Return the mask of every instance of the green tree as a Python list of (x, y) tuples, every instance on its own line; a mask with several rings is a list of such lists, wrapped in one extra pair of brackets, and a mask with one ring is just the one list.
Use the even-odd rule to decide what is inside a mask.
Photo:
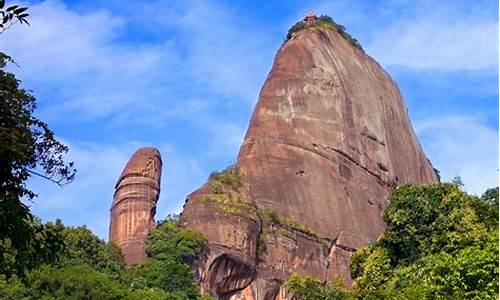
[(140, 265), (136, 266), (131, 275), (131, 287), (134, 289), (159, 289), (167, 291), (171, 293), (177, 293), (179, 299), (197, 299), (201, 296), (195, 283), (191, 269), (191, 265), (206, 246), (206, 241), (200, 233), (189, 230), (184, 230), (179, 227), (179, 221), (177, 217), (169, 218), (159, 225), (151, 234), (147, 247), (147, 251), (150, 257), (146, 262)]
[(489, 189), (480, 197), (469, 195), (460, 189), (460, 185), (453, 183), (443, 183), (428, 185), (409, 185), (398, 187), (393, 193), (384, 214), (387, 230), (377, 241), (355, 252), (352, 257), (350, 266), (351, 276), (354, 280), (352, 289), (347, 289), (342, 282), (335, 281), (326, 286), (316, 279), (311, 277), (300, 278), (293, 275), (286, 284), (287, 289), (295, 300), (322, 299), (361, 299), (366, 300), (393, 299), (397, 300), (430, 299), (497, 299), (498, 295), (498, 188)]
[(355, 299), (354, 293), (347, 288), (341, 278), (335, 278), (332, 282), (325, 286), (315, 277), (300, 277), (296, 275), (292, 275), (286, 283), (285, 285), (293, 300), (346, 300)]
[(27, 271), (38, 267), (44, 264), (48, 264), (57, 262), (61, 253), (65, 248), (64, 239), (62, 235), (63, 225), (59, 219), (54, 223), (50, 222), (46, 224), (42, 224), (40, 220), (36, 219), (26, 223), (27, 229), (30, 230), (29, 235), (31, 239), (26, 241), (23, 248), (18, 248), (11, 244), (11, 239), (6, 239), (0, 240), (0, 249), (3, 249), (0, 253), (0, 273), (8, 277), (15, 275), (23, 277)]
[(355, 281), (353, 288), (362, 299), (378, 298), (413, 299), (496, 299), (498, 282), (498, 216), (492, 213), (492, 204), (498, 196), (492, 189), (481, 198), (464, 193), (455, 182), (422, 186), (410, 185), (400, 187), (395, 190), (384, 213), (384, 220), (387, 224), (387, 230), (378, 241), (358, 251), (353, 255), (351, 263), (351, 274)]
[(325, 299), (325, 291), (322, 284), (319, 280), (314, 277), (300, 277), (296, 275), (292, 275), (288, 280), (286, 284), (287, 291), (291, 294), (293, 300), (318, 300)]
[(59, 300), (68, 299), (123, 299), (127, 291), (125, 286), (114, 280), (107, 274), (98, 271), (86, 264), (76, 265), (63, 267), (53, 266), (45, 266), (33, 271), (28, 275), (27, 286), (29, 287), (32, 299), (55, 299)]
[(103, 272), (119, 277), (124, 268), (123, 258), (120, 249), (112, 242), (105, 242), (93, 234), (89, 229), (84, 226), (77, 227), (65, 227), (62, 231), (62, 236), (64, 240), (65, 249), (60, 254), (60, 265), (75, 265), (86, 264), (90, 266), (94, 269)]
[[(36, 235), (40, 232), (30, 227), (36, 225), (28, 207), (23, 201), (31, 201), (36, 197), (36, 193), (27, 188), (26, 181), (30, 176), (35, 175), (42, 177), (57, 184), (62, 185), (72, 181), (76, 172), (73, 167), (73, 162), (67, 163), (63, 160), (63, 156), (69, 149), (57, 140), (48, 125), (33, 115), (37, 105), (35, 97), (28, 91), (20, 87), (20, 82), (13, 73), (6, 71), (7, 63), (14, 63), (10, 57), (0, 52), (0, 253), (13, 249), (21, 256), (29, 256), (30, 248), (43, 247), (43, 244), (35, 245), (39, 240)], [(0, 30), (5, 30), (13, 20), (23, 23), (27, 17), (26, 8), (15, 5), (4, 8), (5, 2), (0, 0), (0, 11), (1, 17)], [(0, 260), (0, 269), (4, 267)]]

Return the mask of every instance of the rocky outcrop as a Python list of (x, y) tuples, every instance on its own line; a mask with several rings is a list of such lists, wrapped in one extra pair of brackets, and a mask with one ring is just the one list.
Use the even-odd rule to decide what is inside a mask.
[[(309, 28), (296, 34), (280, 48), (271, 71), (263, 86), (246, 135), (238, 156), (237, 165), (244, 178), (241, 186), (236, 188), (220, 187), (218, 182), (211, 181), (188, 197), (182, 215), (182, 223), (185, 227), (201, 231), (210, 242), (207, 257), (197, 270), (201, 289), (223, 299), (288, 299), (283, 284), (291, 274), (314, 275), (325, 282), (339, 276), (350, 282), (348, 266), (351, 253), (376, 239), (385, 230), (381, 214), (394, 187), (406, 183), (431, 183), (438, 179), (421, 148), (412, 128), (400, 93), (395, 83), (379, 64), (332, 29), (324, 28)], [(213, 198), (214, 193), (218, 195), (230, 195), (234, 201)]]
[(162, 163), (159, 151), (154, 148), (141, 148), (135, 152), (123, 171), (116, 184), (111, 211), (109, 234), (109, 239), (115, 243), (121, 248), (124, 258), (126, 264), (129, 265), (143, 261), (146, 257), (145, 244), (148, 235), (155, 226), (155, 222), (154, 218), (156, 211), (156, 204), (158, 200), (160, 189), (161, 169)]

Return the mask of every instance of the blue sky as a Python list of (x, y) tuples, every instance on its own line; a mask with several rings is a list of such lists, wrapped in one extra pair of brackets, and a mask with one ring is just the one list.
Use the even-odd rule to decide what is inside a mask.
[(404, 96), (413, 125), (428, 156), (446, 181), (456, 175), (461, 176), (469, 192), (480, 194), (487, 188), (498, 184), (498, 3), (494, 1), (408, 1), (404, 0), (372, 1), (341, 0), (335, 1), (120, 1), (116, 0), (88, 1), (49, 0), (22, 2), (31, 8), (31, 27), (15, 26), (0, 36), (0, 50), (12, 56), (20, 66), (11, 68), (39, 100), (38, 114), (71, 149), (67, 159), (74, 160), (79, 171), (73, 184), (60, 188), (35, 177), (29, 184), (40, 195), (30, 208), (45, 221), (62, 218), (64, 223), (72, 225), (85, 224), (103, 238), (107, 238), (109, 211), (115, 182), (127, 160), (139, 146), (154, 146), (160, 149), (164, 163), (161, 194), (157, 211), (157, 220), (180, 211), (185, 197), (204, 182), (211, 171), (223, 168), (234, 161), (261, 86), (271, 67), (276, 51), (282, 43), (288, 29), (309, 10), (331, 16), (361, 42), (367, 53), (379, 61), (397, 82)]

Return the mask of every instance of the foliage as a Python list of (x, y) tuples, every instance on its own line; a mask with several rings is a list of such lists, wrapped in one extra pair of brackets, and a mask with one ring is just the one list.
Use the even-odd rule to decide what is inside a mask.
[(354, 282), (352, 289), (347, 289), (342, 282), (338, 281), (325, 286), (315, 278), (292, 276), (286, 284), (288, 290), (295, 299), (452, 299), (498, 299), (498, 188), (488, 190), (480, 197), (469, 195), (460, 190), (460, 185), (453, 183), (422, 185), (408, 185), (397, 188), (391, 197), (389, 204), (384, 213), (384, 220), (387, 224), (387, 230), (378, 241), (356, 251), (351, 259), (350, 271)]
[(215, 182), (231, 188), (231, 189), (236, 190), (243, 185), (243, 177), (240, 171), (238, 166), (232, 165), (220, 172), (216, 171), (212, 172), (209, 178), (210, 182)]
[(249, 204), (239, 197), (231, 194), (219, 193), (212, 193), (200, 196), (200, 201), (207, 201), (217, 204), (216, 208), (219, 212), (231, 215), (234, 215), (244, 217), (248, 216), (250, 208), (251, 210), (253, 206)]
[(294, 24), (289, 30), (286, 37), (286, 41), (290, 40), (294, 35), (296, 33), (305, 29), (317, 27), (322, 28), (332, 29), (336, 31), (353, 46), (363, 51), (363, 50), (359, 42), (348, 33), (345, 30), (344, 26), (335, 22), (334, 22), (332, 18), (326, 15), (321, 15), (316, 22), (309, 25), (304, 21), (300, 21)]
[(107, 243), (95, 236), (89, 229), (84, 226), (80, 226), (78, 227), (65, 227), (62, 231), (62, 236), (64, 240), (65, 249), (59, 255), (60, 265), (65, 266), (83, 265), (84, 264), (90, 266), (97, 271), (106, 273), (112, 276), (119, 277), (124, 268), (123, 258), (120, 250), (114, 243), (110, 242)]
[(202, 252), (206, 245), (206, 240), (201, 233), (195, 231), (182, 229), (179, 226), (179, 220), (177, 216), (173, 216), (163, 222), (152, 232), (148, 241), (147, 250), (149, 256), (156, 258), (162, 258), (167, 256), (175, 261), (182, 263), (190, 263)]
[[(152, 233), (148, 243), (147, 250), (150, 257), (148, 261), (129, 270), (124, 268), (121, 252), (114, 244), (105, 242), (97, 237), (87, 227), (66, 227), (59, 221), (42, 225), (42, 236), (46, 236), (48, 231), (57, 238), (44, 241), (44, 249), (38, 249), (36, 253), (43, 257), (45, 248), (56, 249), (52, 243), (56, 243), (59, 250), (47, 259), (32, 257), (33, 261), (21, 261), (10, 258), (14, 267), (19, 265), (23, 266), (20, 277), (10, 271), (0, 273), (0, 299), (127, 299), (131, 300), (156, 299), (188, 300), (193, 299), (211, 299), (207, 296), (201, 296), (193, 278), (190, 265), (205, 248), (206, 242), (201, 234), (190, 230), (184, 230), (179, 227), (177, 218), (170, 218), (163, 222)], [(8, 262), (10, 253), (15, 253), (15, 249), (9, 248)]]
[(0, 34), (2, 33), (16, 22), (23, 23), (30, 25), (26, 19), (29, 15), (26, 11), (27, 11), (28, 7), (21, 7), (18, 5), (12, 5), (5, 8), (5, 0), (0, 0)]
[(278, 213), (274, 211), (269, 211), (263, 210), (259, 212), (259, 215), (263, 221), (267, 221), (285, 228), (301, 232), (317, 239), (319, 239), (317, 232), (311, 227), (305, 224), (303, 224), (291, 219), (282, 217), (278, 215)]
[[(31, 260), (26, 257), (32, 255), (34, 248), (36, 253), (40, 253), (35, 249), (42, 247), (44, 237), (40, 237), (41, 232), (49, 233), (41, 229), (41, 225), (34, 221), (28, 207), (23, 203), (22, 199), (32, 200), (37, 195), (26, 187), (26, 181), (33, 173), (60, 184), (64, 184), (73, 180), (75, 173), (72, 162), (66, 164), (63, 159), (63, 154), (67, 152), (68, 148), (57, 140), (47, 124), (33, 116), (36, 105), (36, 99), (27, 91), (20, 87), (20, 82), (14, 75), (6, 70), (6, 65), (13, 59), (0, 52), (0, 252), (5, 253), (9, 247), (16, 250), (16, 257)], [(0, 261), (0, 270), (4, 267)]]
[(485, 192), (481, 197), (481, 199), (487, 203), (488, 207), (484, 213), (488, 215), (485, 220), (489, 220), (491, 224), (489, 225), (494, 225), (498, 223), (499, 219), (499, 188), (497, 187), (495, 188), (491, 188), (485, 191)]
[(292, 295), (292, 300), (318, 300), (325, 299), (325, 291), (320, 281), (313, 277), (299, 277), (296, 275), (292, 275), (286, 283), (286, 287), (288, 292)]
[(496, 299), (498, 282), (498, 216), (493, 205), (495, 194), (494, 190), (490, 190), (481, 198), (467, 194), (460, 190), (458, 183), (445, 183), (421, 186), (411, 185), (399, 187), (393, 194), (384, 215), (384, 219), (387, 224), (387, 230), (377, 242), (356, 252), (351, 260), (351, 274), (355, 281), (354, 288), (360, 295), (381, 294), (391, 294), (401, 298), (436, 299)]
[(50, 298), (57, 299), (123, 299), (127, 289), (119, 282), (114, 280), (107, 274), (98, 271), (86, 264), (78, 264), (65, 267), (51, 266), (44, 266), (31, 272), (28, 277), (27, 284), (31, 294), (31, 298), (36, 299)]
[(325, 286), (317, 279), (314, 277), (300, 277), (296, 275), (292, 275), (286, 283), (285, 285), (293, 300), (346, 300), (355, 299), (352, 293), (345, 285), (341, 278), (336, 278), (329, 284)]
[(267, 236), (264, 231), (260, 232), (257, 243), (257, 256), (258, 258), (262, 257), (263, 254), (266, 253), (267, 249), (267, 245), (268, 241)]
[(230, 215), (234, 215), (243, 217), (247, 217), (254, 206), (235, 194), (239, 188), (243, 186), (243, 176), (236, 165), (232, 165), (220, 172), (215, 171), (209, 176), (210, 193), (198, 197), (200, 201), (207, 201), (216, 204), (216, 208), (219, 212)]
[(60, 253), (65, 249), (64, 241), (61, 234), (64, 227), (59, 219), (54, 223), (42, 224), (37, 218), (31, 222), (27, 223), (26, 228), (31, 231), (29, 234), (32, 238), (25, 242), (22, 247), (16, 247), (8, 237), (0, 241), (0, 273), (8, 277), (15, 275), (23, 277), (27, 271), (48, 263), (54, 263), (58, 261)]
[(451, 183), (460, 188), (460, 187), (464, 187), (464, 184), (461, 178), (462, 177), (456, 176), (454, 176), (451, 181)]
[(147, 251), (150, 257), (146, 262), (135, 267), (130, 275), (130, 285), (133, 290), (142, 289), (157, 289), (167, 291), (176, 295), (173, 299), (197, 299), (201, 296), (195, 283), (191, 269), (191, 265), (201, 252), (205, 249), (206, 241), (204, 237), (199, 233), (194, 231), (181, 229), (178, 224), (178, 218), (171, 218), (162, 223), (152, 232), (147, 247)]

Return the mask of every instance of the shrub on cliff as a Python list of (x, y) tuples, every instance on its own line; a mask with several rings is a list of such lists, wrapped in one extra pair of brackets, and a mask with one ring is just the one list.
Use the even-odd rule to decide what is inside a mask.
[(236, 190), (243, 185), (243, 177), (240, 171), (238, 166), (232, 165), (221, 171), (216, 171), (212, 172), (208, 179), (212, 181), (226, 186), (232, 188), (230, 189)]
[(335, 22), (330, 16), (325, 15), (321, 15), (316, 22), (312, 23), (313, 24), (307, 25), (305, 21), (300, 21), (294, 24), (288, 31), (285, 41), (287, 41), (291, 39), (295, 33), (308, 28), (315, 27), (325, 28), (332, 29), (336, 31), (353, 46), (363, 51), (362, 47), (358, 40), (354, 38), (348, 33), (345, 30), (344, 26)]

